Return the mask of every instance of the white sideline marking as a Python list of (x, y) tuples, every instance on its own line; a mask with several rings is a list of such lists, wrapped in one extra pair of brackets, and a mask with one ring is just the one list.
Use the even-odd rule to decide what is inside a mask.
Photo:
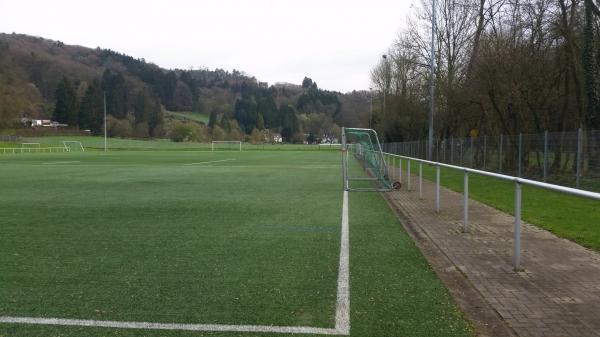
[(201, 165), (205, 164), (214, 163), (230, 161), (237, 160), (233, 158), (231, 159), (225, 159), (221, 160), (207, 161), (203, 162), (191, 163), (183, 164), (184, 166), (197, 165)]
[(335, 329), (340, 334), (349, 335), (350, 331), (350, 295), (349, 272), (349, 232), (348, 209), (348, 191), (343, 191), (342, 219), (341, 232), (340, 255), (338, 277), (337, 299), (336, 306), (336, 320)]
[(252, 332), (275, 333), (330, 335), (350, 335), (350, 295), (349, 272), (349, 232), (348, 209), (348, 192), (344, 190), (343, 195), (340, 252), (337, 291), (335, 323), (335, 328), (298, 327), (294, 326), (244, 325), (206, 324), (155, 323), (147, 322), (110, 321), (52, 318), (0, 316), (0, 323), (46, 325), (73, 326), (114, 328), (135, 329), (174, 330), (197, 331), (240, 332)]
[(41, 163), (44, 165), (62, 164), (81, 163), (79, 162), (81, 161), (54, 161), (52, 162), (47, 162)]

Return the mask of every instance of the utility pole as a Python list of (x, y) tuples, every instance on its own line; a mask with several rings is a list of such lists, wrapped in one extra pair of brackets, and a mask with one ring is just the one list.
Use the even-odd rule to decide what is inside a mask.
[(106, 94), (105, 90), (103, 94), (104, 112), (104, 152), (107, 152), (107, 119), (106, 100)]
[(428, 160), (432, 160), (433, 150), (433, 125), (434, 103), (435, 81), (435, 39), (436, 17), (436, 0), (432, 0), (432, 11), (431, 34), (431, 44), (430, 77), (430, 105), (429, 120), (428, 143)]

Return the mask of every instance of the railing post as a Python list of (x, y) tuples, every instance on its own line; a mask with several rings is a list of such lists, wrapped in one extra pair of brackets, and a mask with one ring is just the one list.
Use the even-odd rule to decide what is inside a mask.
[(548, 157), (548, 132), (547, 129), (544, 133), (544, 148), (543, 167), (543, 181), (545, 182), (547, 181)]
[(583, 137), (583, 133), (581, 128), (578, 129), (577, 148), (576, 179), (576, 188), (580, 188), (580, 182), (582, 167), (582, 153)]
[(410, 191), (411, 191), (411, 162), (409, 158), (407, 161), (407, 190)]
[(468, 171), (464, 170), (464, 180), (463, 207), (464, 225), (463, 229), (463, 233), (468, 233), (469, 229), (469, 215), (468, 211), (469, 201), (468, 197), (469, 193), (468, 186), (469, 178)]
[(515, 211), (514, 234), (514, 248), (513, 265), (515, 272), (520, 270), (521, 257), (520, 259), (521, 231), (521, 208), (522, 204), (521, 200), (522, 196), (521, 189), (521, 183), (516, 180), (515, 187)]
[(402, 158), (399, 158), (399, 181), (402, 182)]
[(419, 166), (419, 198), (422, 199), (422, 164), (420, 161)]
[(522, 175), (522, 149), (522, 133), (519, 133), (518, 144), (518, 177), (521, 177)]
[(438, 165), (436, 165), (436, 212), (439, 213), (440, 211), (440, 166)]

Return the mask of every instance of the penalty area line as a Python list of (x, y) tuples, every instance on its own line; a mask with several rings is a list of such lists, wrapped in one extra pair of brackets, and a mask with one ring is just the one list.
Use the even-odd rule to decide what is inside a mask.
[(231, 158), (231, 159), (227, 159), (219, 160), (209, 161), (193, 163), (189, 163), (183, 164), (185, 166), (200, 165), (214, 163), (222, 162), (233, 161), (237, 159)]
[(343, 196), (340, 249), (335, 320), (335, 328), (325, 328), (294, 326), (246, 325), (205, 324), (163, 323), (118, 321), (91, 320), (56, 318), (0, 316), (0, 323), (15, 324), (49, 325), (68, 326), (113, 328), (132, 329), (167, 330), (199, 331), (214, 332), (249, 332), (272, 333), (328, 335), (350, 335), (350, 299), (349, 268), (349, 232), (348, 209), (348, 191), (344, 191)]

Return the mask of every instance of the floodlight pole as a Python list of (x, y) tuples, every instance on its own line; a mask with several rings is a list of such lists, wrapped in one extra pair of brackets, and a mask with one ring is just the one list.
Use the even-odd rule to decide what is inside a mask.
[(104, 113), (104, 152), (107, 152), (107, 119), (106, 100), (106, 92), (104, 91), (103, 95)]
[(432, 0), (432, 18), (431, 35), (430, 76), (430, 105), (429, 120), (428, 143), (428, 151), (427, 156), (428, 160), (432, 161), (433, 149), (433, 125), (434, 103), (435, 81), (435, 38), (436, 16), (436, 0)]

